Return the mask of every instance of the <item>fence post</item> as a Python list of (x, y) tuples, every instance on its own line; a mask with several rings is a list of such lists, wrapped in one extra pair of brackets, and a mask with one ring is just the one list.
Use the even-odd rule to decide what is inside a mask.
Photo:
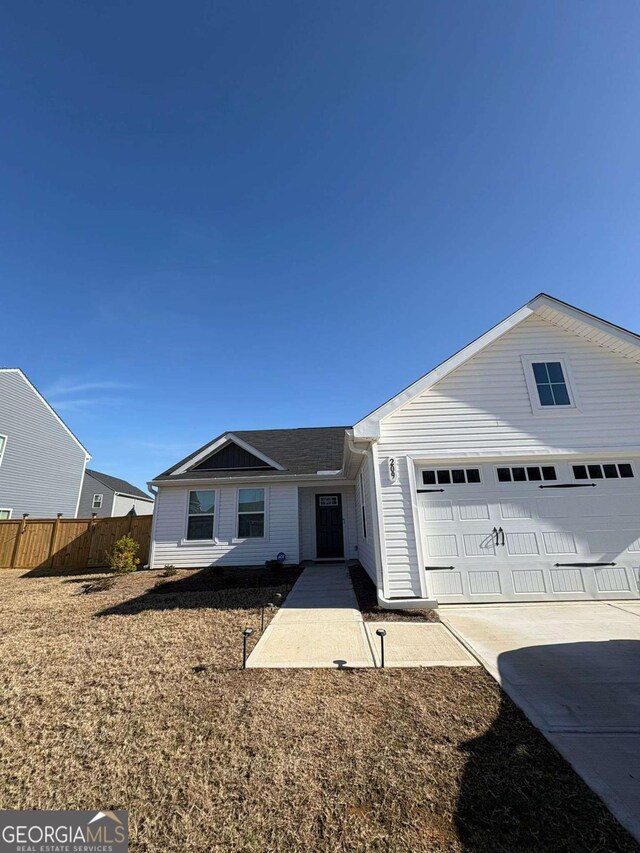
[(63, 514), (64, 513), (58, 513), (55, 521), (52, 527), (52, 532), (50, 540), (48, 560), (50, 569), (54, 567), (56, 548), (58, 540), (58, 535), (60, 524), (60, 520)]
[(91, 568), (96, 561), (96, 558), (93, 552), (94, 546), (97, 513), (93, 512), (89, 523), (89, 544), (87, 556), (87, 566)]
[(15, 568), (18, 561), (18, 556), (22, 537), (26, 529), (26, 521), (28, 517), (29, 513), (24, 513), (20, 525), (20, 527), (16, 536), (11, 562), (11, 568)]

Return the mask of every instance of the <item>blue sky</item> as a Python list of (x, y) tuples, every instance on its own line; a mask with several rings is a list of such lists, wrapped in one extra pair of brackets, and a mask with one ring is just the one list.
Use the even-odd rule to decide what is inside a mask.
[(92, 453), (92, 466), (141, 484), (224, 429), (347, 424), (356, 420), (542, 290), (632, 329), (640, 331), (640, 6), (635, 2), (455, 2), (352, 0), (185, 3), (73, 0), (61, 4), (11, 0), (4, 4), (0, 32), (0, 279), (2, 283), (0, 365), (22, 367)]

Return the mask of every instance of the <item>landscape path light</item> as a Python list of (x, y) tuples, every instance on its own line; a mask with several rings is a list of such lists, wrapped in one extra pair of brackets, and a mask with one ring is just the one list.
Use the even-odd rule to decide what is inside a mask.
[(380, 639), (380, 644), (381, 650), (380, 654), (381, 658), (381, 668), (385, 668), (384, 649), (384, 639), (386, 635), (386, 630), (382, 628), (376, 629), (376, 634)]
[(253, 634), (253, 628), (247, 627), (242, 631), (243, 641), (243, 669), (246, 669), (247, 655), (247, 641), (249, 637)]

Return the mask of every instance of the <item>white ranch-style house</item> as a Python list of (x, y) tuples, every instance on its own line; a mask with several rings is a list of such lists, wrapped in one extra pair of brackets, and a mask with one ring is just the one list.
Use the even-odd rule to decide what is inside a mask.
[(380, 604), (396, 608), (426, 608), (442, 603), (524, 602), (639, 598), (640, 561), (640, 337), (543, 293), (351, 427), (226, 432), (149, 483), (157, 492), (152, 538), (151, 566), (259, 565), (284, 553), (285, 562), (359, 560), (376, 585)]

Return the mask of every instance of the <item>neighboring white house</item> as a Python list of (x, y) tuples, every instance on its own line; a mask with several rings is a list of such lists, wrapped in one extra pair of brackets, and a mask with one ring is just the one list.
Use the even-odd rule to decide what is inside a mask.
[(87, 518), (94, 514), (98, 517), (108, 517), (134, 515), (151, 515), (153, 511), (154, 500), (152, 496), (144, 492), (127, 481), (90, 469), (86, 468), (78, 513), (79, 517)]
[(76, 517), (86, 462), (91, 458), (87, 451), (21, 370), (13, 368), (0, 369), (0, 519), (15, 518), (28, 514), (35, 518), (55, 517), (59, 512), (68, 517)]
[(426, 607), (445, 603), (639, 598), (640, 570), (640, 337), (543, 293), (352, 427), (225, 433), (150, 482), (158, 488), (151, 555), (152, 566), (256, 565), (283, 552), (286, 561), (358, 559), (376, 584), (380, 603), (394, 607)]

